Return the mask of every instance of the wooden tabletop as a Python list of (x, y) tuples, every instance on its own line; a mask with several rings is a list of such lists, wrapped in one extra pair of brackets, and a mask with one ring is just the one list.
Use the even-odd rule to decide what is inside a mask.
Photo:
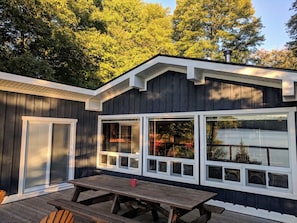
[(130, 187), (130, 179), (128, 178), (119, 177), (107, 175), (95, 175), (97, 176), (86, 177), (73, 180), (69, 182), (73, 184), (78, 187), (95, 190), (101, 190), (113, 193), (119, 195), (125, 196), (159, 204), (165, 204), (170, 206), (187, 210), (191, 210), (195, 208), (199, 205), (207, 201), (216, 196), (216, 193), (193, 189), (180, 187), (157, 183), (149, 182), (147, 181), (137, 180), (137, 184), (136, 187)]

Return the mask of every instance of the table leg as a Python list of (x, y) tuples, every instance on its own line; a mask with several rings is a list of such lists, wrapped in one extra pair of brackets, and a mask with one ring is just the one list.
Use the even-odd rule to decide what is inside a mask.
[(120, 206), (119, 195), (115, 194), (114, 197), (112, 206), (111, 210), (111, 214), (112, 213), (116, 214), (120, 209)]
[(176, 223), (177, 221), (177, 217), (178, 217), (176, 213), (175, 212), (175, 208), (171, 207), (169, 212), (168, 223)]
[(83, 190), (81, 187), (75, 186), (75, 189), (72, 199), (73, 202), (77, 202), (80, 192), (84, 191)]

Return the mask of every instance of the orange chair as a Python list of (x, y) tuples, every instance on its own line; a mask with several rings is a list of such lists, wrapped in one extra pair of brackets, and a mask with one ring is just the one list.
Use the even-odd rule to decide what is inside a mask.
[(2, 190), (0, 190), (0, 205), (2, 203), (6, 195), (6, 191)]
[(41, 219), (40, 223), (74, 223), (74, 219), (73, 215), (70, 211), (66, 210), (57, 210), (59, 211), (54, 211), (50, 213), (50, 214), (46, 216)]

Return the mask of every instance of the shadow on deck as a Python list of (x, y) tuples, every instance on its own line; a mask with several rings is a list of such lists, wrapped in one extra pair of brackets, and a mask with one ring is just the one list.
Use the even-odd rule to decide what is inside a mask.
[[(66, 190), (36, 197), (23, 200), (11, 203), (0, 205), (0, 223), (39, 223), (40, 219), (56, 208), (46, 203), (50, 200), (58, 198), (61, 198), (70, 200), (72, 196), (74, 189), (69, 189), (71, 190)], [(209, 223), (277, 223), (274, 221), (268, 220), (251, 216), (241, 214), (229, 211), (226, 211), (222, 214), (212, 214), (212, 217)], [(154, 222), (150, 213), (136, 218), (138, 220), (145, 223), (152, 223)], [(81, 199), (86, 199), (94, 193), (98, 194), (98, 192), (89, 191), (82, 193)], [(78, 223), (92, 223), (85, 219), (75, 215), (75, 222)], [(99, 204), (101, 208), (105, 208), (108, 212), (111, 205), (109, 201), (103, 204)], [(183, 217), (184, 220), (189, 221), (194, 217), (195, 212)], [(166, 223), (167, 219), (160, 214), (160, 218), (156, 223)]]

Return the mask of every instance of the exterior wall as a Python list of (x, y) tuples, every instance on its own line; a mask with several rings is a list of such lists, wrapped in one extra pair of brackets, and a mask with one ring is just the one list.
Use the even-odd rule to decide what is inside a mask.
[[(296, 103), (283, 103), (281, 89), (238, 83), (207, 78), (205, 85), (194, 85), (194, 83), (186, 79), (186, 75), (172, 72), (168, 72), (155, 78), (148, 82), (147, 91), (142, 92), (136, 89), (131, 90), (121, 95), (104, 103), (102, 114), (108, 115), (125, 114), (158, 113), (200, 111), (223, 110), (245, 109), (268, 108), (296, 106)], [(297, 201), (288, 199), (230, 190), (218, 188), (185, 184), (182, 186), (188, 186), (213, 191), (218, 193), (217, 200), (240, 205), (246, 206), (297, 216)], [(181, 184), (176, 182), (168, 182), (166, 183)]]
[(96, 165), (97, 118), (99, 113), (93, 112), (85, 111), (85, 104), (83, 103), (65, 100), (28, 95), (23, 94), (0, 91), (0, 188), (7, 190), (9, 195), (16, 194), (18, 191), (19, 170), (22, 130), (22, 116), (54, 117), (55, 118), (69, 118), (78, 119), (76, 137), (76, 161), (75, 178), (92, 175)]
[(147, 91), (142, 92), (136, 89), (131, 90), (115, 98), (104, 103), (102, 114), (128, 114), (151, 113), (180, 112), (199, 111), (218, 110), (249, 109), (288, 106), (283, 104), (282, 101), (281, 89), (270, 88), (259, 86), (219, 80), (213, 79), (207, 79), (205, 85), (194, 85), (194, 83), (186, 79), (186, 75), (172, 72), (168, 72), (148, 82)]

